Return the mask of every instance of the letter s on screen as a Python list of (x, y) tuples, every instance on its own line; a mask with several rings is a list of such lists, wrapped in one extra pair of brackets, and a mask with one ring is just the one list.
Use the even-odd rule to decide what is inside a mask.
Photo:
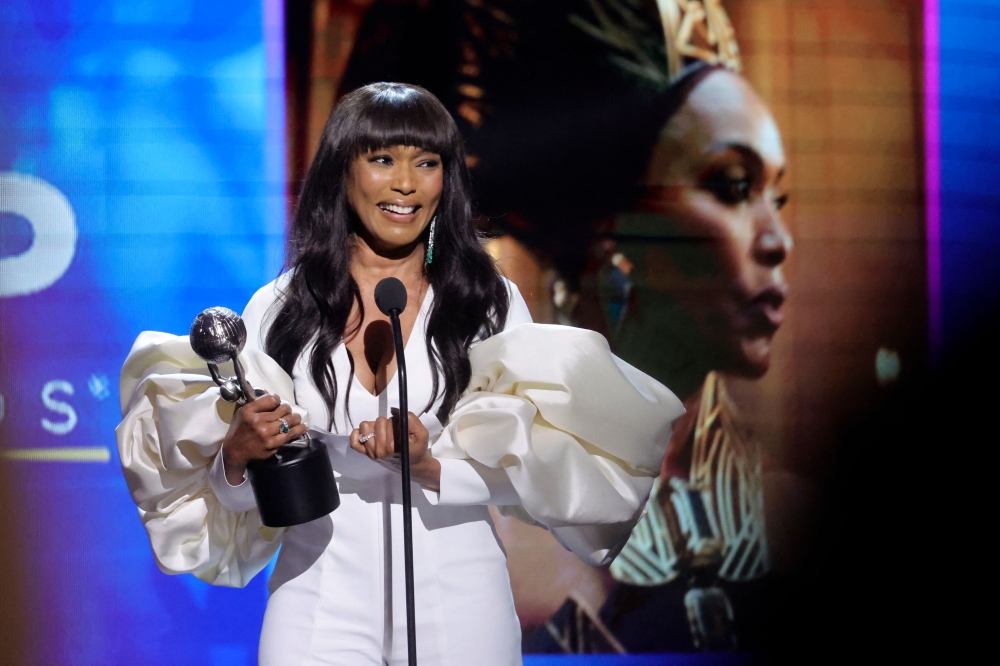
[(58, 435), (65, 435), (72, 431), (78, 422), (77, 413), (69, 403), (52, 397), (54, 393), (64, 393), (70, 396), (74, 395), (74, 388), (70, 382), (62, 380), (52, 380), (45, 384), (42, 390), (41, 398), (46, 408), (51, 411), (64, 416), (65, 420), (53, 421), (44, 417), (40, 420), (42, 427), (49, 432)]

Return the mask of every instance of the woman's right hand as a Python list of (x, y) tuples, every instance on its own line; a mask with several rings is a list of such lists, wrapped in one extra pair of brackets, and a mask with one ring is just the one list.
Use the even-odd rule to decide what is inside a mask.
[[(288, 403), (283, 403), (279, 397), (273, 394), (266, 394), (236, 410), (223, 444), (222, 451), (226, 477), (230, 485), (237, 486), (243, 483), (247, 464), (254, 460), (266, 459), (275, 453), (278, 448), (291, 440), (307, 432), (308, 427), (301, 423), (301, 417), (297, 414), (293, 413)], [(281, 433), (280, 429), (282, 418), (289, 427), (289, 432)]]

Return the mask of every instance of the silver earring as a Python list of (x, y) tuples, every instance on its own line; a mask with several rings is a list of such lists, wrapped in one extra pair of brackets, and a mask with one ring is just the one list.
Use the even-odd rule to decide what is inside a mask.
[(425, 264), (430, 265), (433, 260), (433, 254), (435, 234), (436, 224), (436, 213), (431, 222), (426, 252)]

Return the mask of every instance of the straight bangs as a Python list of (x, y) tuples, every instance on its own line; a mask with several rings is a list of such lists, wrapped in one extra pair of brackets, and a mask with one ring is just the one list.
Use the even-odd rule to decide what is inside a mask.
[(394, 84), (377, 84), (366, 87), (372, 94), (358, 117), (343, 146), (349, 162), (360, 155), (397, 146), (409, 146), (438, 154), (448, 163), (456, 157), (461, 145), (457, 127), (445, 108), (433, 96), (419, 88)]

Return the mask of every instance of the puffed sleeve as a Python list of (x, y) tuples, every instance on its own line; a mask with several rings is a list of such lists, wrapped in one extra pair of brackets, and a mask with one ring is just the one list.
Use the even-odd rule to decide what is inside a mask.
[[(519, 504), (520, 499), (503, 470), (486, 466), (474, 460), (438, 457), (441, 468), (438, 492), (423, 489), (424, 494), (432, 504), (451, 505), (483, 505), (506, 506)], [(521, 324), (532, 322), (531, 314), (516, 285), (506, 278), (501, 278), (509, 291), (509, 307), (504, 329), (508, 331)], [(429, 434), (432, 442), (442, 430), (442, 425), (431, 410), (420, 417)], [(430, 451), (434, 456), (434, 447)]]
[[(222, 400), (204, 362), (193, 353), (187, 337), (146, 331), (138, 337), (124, 365), (121, 377), (122, 421), (116, 430), (119, 454), (125, 479), (147, 533), (158, 566), (168, 574), (190, 573), (211, 584), (241, 588), (268, 563), (278, 549), (284, 530), (263, 527), (255, 505), (239, 511), (229, 502), (221, 502), (208, 478), (234, 414), (234, 406)], [(271, 359), (250, 345), (241, 355), (250, 382), (291, 402), (294, 394), (291, 378)], [(233, 374), (230, 366), (219, 368), (225, 374)], [(292, 406), (295, 411), (308, 418), (303, 409)]]
[(602, 335), (587, 330), (553, 325), (521, 324), (478, 344), (470, 353), (472, 376), (467, 393), (460, 399), (432, 449), (438, 459), (470, 460), (505, 476), (519, 499), (500, 511), (549, 528), (564, 545), (591, 565), (608, 565), (626, 541), (645, 504), (676, 421), (685, 412), (681, 401), (663, 385), (613, 355)]

